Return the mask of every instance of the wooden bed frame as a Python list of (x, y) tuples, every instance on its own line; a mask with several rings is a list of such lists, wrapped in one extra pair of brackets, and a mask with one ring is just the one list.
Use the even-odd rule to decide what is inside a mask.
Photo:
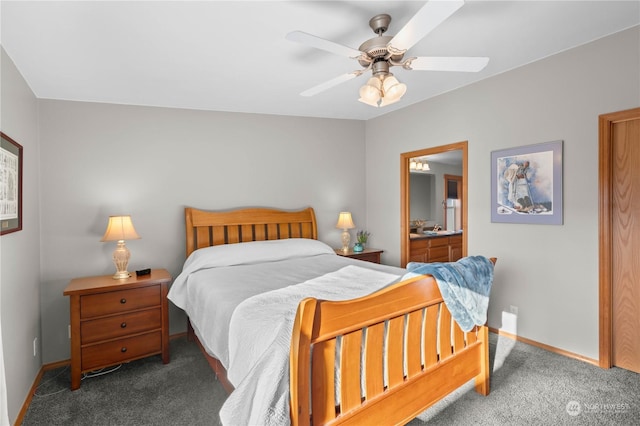
[[(291, 421), (292, 425), (323, 424), (357, 424), (378, 423), (382, 418), (386, 424), (406, 423), (469, 380), (474, 379), (476, 391), (483, 395), (489, 394), (489, 343), (487, 326), (478, 326), (466, 333), (461, 330), (444, 303), (436, 282), (431, 276), (419, 276), (393, 285), (365, 297), (339, 302), (322, 301), (311, 298), (303, 300), (299, 305), (294, 325), (290, 355), (290, 383)], [(216, 212), (185, 208), (187, 256), (196, 249), (213, 245), (288, 238), (317, 238), (315, 214), (312, 208), (296, 211), (255, 208)], [(219, 361), (209, 355), (200, 347), (226, 390), (231, 392), (233, 387), (226, 378), (226, 372)], [(335, 396), (334, 368), (340, 366), (339, 397)], [(195, 338), (193, 331), (189, 325), (189, 336)], [(337, 340), (341, 348), (336, 356)]]

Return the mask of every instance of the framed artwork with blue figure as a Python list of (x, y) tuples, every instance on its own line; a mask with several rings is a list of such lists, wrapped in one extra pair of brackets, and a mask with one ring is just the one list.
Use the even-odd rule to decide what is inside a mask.
[(530, 145), (495, 151), (491, 152), (491, 197), (491, 222), (508, 223), (562, 225), (563, 221), (562, 190), (562, 165), (563, 141), (553, 141), (539, 144)]

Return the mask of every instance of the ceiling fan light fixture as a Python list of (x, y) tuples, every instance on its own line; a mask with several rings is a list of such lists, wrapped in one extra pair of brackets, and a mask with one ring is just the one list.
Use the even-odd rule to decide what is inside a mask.
[(382, 95), (382, 83), (380, 79), (376, 77), (371, 77), (366, 84), (361, 87), (359, 91), (360, 96), (359, 101), (371, 106), (378, 107), (380, 106), (380, 102)]
[(368, 80), (366, 84), (361, 87), (359, 91), (360, 98), (368, 101), (364, 103), (374, 104), (377, 106), (381, 96), (381, 82), (377, 77), (373, 77)]
[(399, 101), (406, 92), (407, 88), (405, 84), (399, 82), (394, 76), (390, 74), (390, 75), (385, 78), (383, 82), (384, 100), (387, 100), (386, 104), (393, 103)]

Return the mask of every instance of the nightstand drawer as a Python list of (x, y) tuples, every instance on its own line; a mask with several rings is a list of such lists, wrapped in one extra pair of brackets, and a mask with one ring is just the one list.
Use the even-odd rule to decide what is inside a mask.
[(355, 254), (351, 256), (352, 258), (370, 262), (375, 263), (380, 263), (380, 253), (363, 253), (359, 254)]
[(335, 249), (335, 253), (341, 256), (379, 264), (381, 259), (381, 253), (383, 253), (383, 250), (367, 248), (360, 252), (354, 252), (353, 249), (350, 249), (346, 252), (340, 249)]
[(133, 313), (86, 321), (81, 323), (81, 327), (82, 345), (90, 343), (138, 333), (150, 330), (159, 329), (162, 327), (162, 323), (161, 308), (140, 311)]
[(106, 366), (143, 357), (162, 352), (162, 331), (158, 331), (137, 336), (99, 344), (87, 346), (82, 348), (82, 371), (100, 368)]
[(161, 303), (161, 290), (159, 285), (153, 285), (136, 289), (116, 291), (111, 292), (81, 296), (81, 302), (80, 317), (83, 319), (124, 312), (147, 307), (159, 306)]

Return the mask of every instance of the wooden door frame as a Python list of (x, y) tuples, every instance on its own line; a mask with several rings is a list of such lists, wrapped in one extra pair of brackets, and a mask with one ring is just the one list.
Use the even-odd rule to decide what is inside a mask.
[(613, 262), (612, 254), (613, 247), (612, 228), (613, 160), (612, 149), (612, 128), (614, 124), (621, 122), (640, 118), (640, 108), (605, 114), (599, 116), (599, 153), (598, 176), (599, 200), (599, 342), (599, 367), (609, 369), (612, 365), (612, 316), (613, 312), (612, 301), (612, 268)]
[(408, 262), (410, 251), (409, 227), (410, 219), (409, 174), (409, 162), (411, 158), (424, 156), (451, 151), (458, 150), (462, 150), (462, 201), (463, 205), (462, 214), (462, 256), (467, 256), (467, 246), (468, 230), (467, 225), (468, 193), (467, 189), (468, 185), (468, 140), (455, 143), (400, 154), (400, 160), (401, 186), (400, 190), (401, 196), (400, 230), (401, 256), (401, 267), (405, 267)]

